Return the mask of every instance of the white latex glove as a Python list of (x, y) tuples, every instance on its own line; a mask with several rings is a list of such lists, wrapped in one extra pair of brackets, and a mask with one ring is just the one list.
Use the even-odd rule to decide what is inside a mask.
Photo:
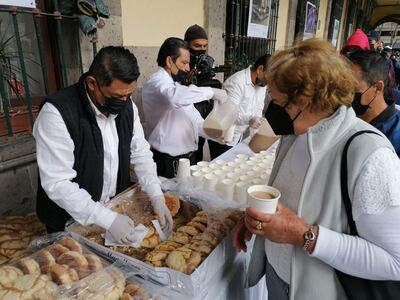
[(227, 100), (227, 95), (226, 91), (222, 89), (212, 88), (214, 95), (212, 98), (213, 99), (221, 104), (225, 103)]
[(264, 118), (253, 116), (255, 117), (252, 117), (249, 121), (249, 126), (254, 129), (257, 129), (262, 125), (265, 120), (266, 119), (262, 119)]
[(163, 230), (167, 232), (171, 232), (173, 228), (173, 222), (172, 218), (171, 213), (166, 204), (165, 205), (165, 200), (164, 196), (157, 196), (150, 199), (153, 207), (154, 212), (159, 216), (160, 220), (160, 224)]
[(119, 214), (118, 214), (108, 230), (113, 237), (118, 243), (129, 244), (130, 244), (136, 241), (135, 226), (133, 220), (129, 217), (125, 215)]

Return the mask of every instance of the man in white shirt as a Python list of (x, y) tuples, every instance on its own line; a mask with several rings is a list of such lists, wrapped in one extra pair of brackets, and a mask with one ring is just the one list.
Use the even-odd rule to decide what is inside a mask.
[(204, 120), (192, 104), (212, 98), (217, 101), (226, 102), (226, 92), (222, 90), (208, 87), (198, 87), (194, 85), (186, 86), (179, 83), (186, 82), (189, 70), (190, 55), (188, 44), (180, 38), (167, 38), (162, 45), (157, 56), (158, 69), (145, 83), (142, 90), (142, 98), (144, 113), (148, 127), (148, 140), (151, 146), (157, 166), (158, 175), (168, 178), (173, 178), (176, 174), (179, 158), (189, 158), (192, 164), (197, 163), (193, 152), (197, 150), (199, 135), (206, 137), (202, 127)]
[(253, 65), (232, 75), (224, 82), (223, 87), (226, 91), (230, 100), (235, 103), (238, 109), (238, 117), (235, 123), (235, 130), (233, 140), (229, 145), (232, 146), (236, 145), (242, 138), (245, 131), (249, 128), (258, 129), (263, 121), (262, 115), (266, 94), (266, 87), (265, 74), (270, 56), (269, 54), (265, 54), (257, 59)]
[(130, 97), (137, 87), (137, 79), (140, 74), (135, 56), (123, 47), (114, 47), (110, 46), (100, 50), (91, 65), (89, 71), (80, 78), (79, 82), (47, 98), (35, 123), (33, 133), (36, 140), (38, 165), (40, 174), (37, 199), (37, 212), (39, 217), (46, 225), (49, 232), (62, 231), (66, 221), (72, 217), (82, 225), (95, 224), (109, 231), (118, 242), (129, 243), (136, 240), (135, 225), (129, 217), (112, 211), (104, 206), (113, 196), (130, 186), (129, 164), (134, 165), (142, 189), (149, 195), (155, 212), (159, 215), (161, 224), (164, 228), (172, 229), (172, 217), (165, 204), (152, 155), (143, 133), (137, 108)]

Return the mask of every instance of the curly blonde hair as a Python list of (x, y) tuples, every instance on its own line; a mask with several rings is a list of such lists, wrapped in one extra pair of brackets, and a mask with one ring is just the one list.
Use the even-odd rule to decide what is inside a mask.
[(298, 104), (307, 104), (311, 105), (311, 110), (315, 110), (327, 112), (336, 110), (338, 106), (342, 105), (351, 106), (356, 83), (349, 63), (347, 59), (339, 54), (329, 42), (321, 39), (308, 39), (308, 40), (296, 42), (294, 46), (290, 48), (276, 52), (270, 59), (266, 76), (268, 84), (272, 84), (281, 92), (288, 95), (289, 101)]

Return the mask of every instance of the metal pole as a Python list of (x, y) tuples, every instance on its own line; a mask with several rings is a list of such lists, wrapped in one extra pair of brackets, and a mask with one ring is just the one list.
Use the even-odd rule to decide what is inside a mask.
[(3, 109), (5, 116), (6, 124), (8, 133), (8, 137), (13, 137), (13, 133), (10, 116), (9, 111), (9, 104), (8, 104), (6, 92), (3, 79), (4, 80), (2, 76), (0, 76), (0, 94), (2, 99)]
[[(49, 94), (49, 89), (48, 76), (44, 52), (43, 45), (44, 44), (41, 32), (40, 23), (41, 14), (34, 14), (33, 17), (38, 46), (39, 53), (41, 65), (41, 68), (44, 82), (44, 86), (46, 95)], [(39, 10), (38, 10), (36, 11), (41, 11)]]
[(12, 12), (11, 13), (13, 21), (15, 35), (18, 52), (19, 59), (22, 76), (24, 88), (25, 90), (26, 100), (28, 108), (29, 118), (31, 126), (32, 129), (33, 127), (33, 123), (34, 123), (33, 119), (32, 108), (32, 101), (30, 93), (27, 75), (25, 65), (24, 58), (21, 41), (19, 31), (19, 29), (17, 17), (17, 12), (16, 10)]
[(64, 51), (63, 40), (63, 34), (61, 24), (62, 17), (61, 14), (58, 9), (58, 5), (57, 0), (53, 0), (54, 8), (55, 9), (54, 14), (55, 24), (56, 22), (57, 41), (59, 49), (60, 55), (60, 60), (62, 72), (63, 82), (64, 87), (67, 87), (68, 85), (67, 72), (66, 68)]

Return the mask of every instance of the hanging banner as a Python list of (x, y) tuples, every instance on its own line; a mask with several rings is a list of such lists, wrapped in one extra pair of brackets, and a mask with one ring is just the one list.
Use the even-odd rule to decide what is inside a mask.
[(312, 4), (312, 3), (307, 1), (306, 6), (306, 13), (304, 31), (303, 39), (307, 39), (315, 37), (317, 24), (317, 10), (316, 5)]
[(36, 1), (34, 0), (0, 0), (0, 5), (13, 6), (21, 7), (36, 8)]
[(271, 0), (250, 0), (249, 13), (249, 20), (248, 25), (247, 36), (251, 37), (264, 38), (268, 38), (268, 30), (270, 18), (271, 4)]

